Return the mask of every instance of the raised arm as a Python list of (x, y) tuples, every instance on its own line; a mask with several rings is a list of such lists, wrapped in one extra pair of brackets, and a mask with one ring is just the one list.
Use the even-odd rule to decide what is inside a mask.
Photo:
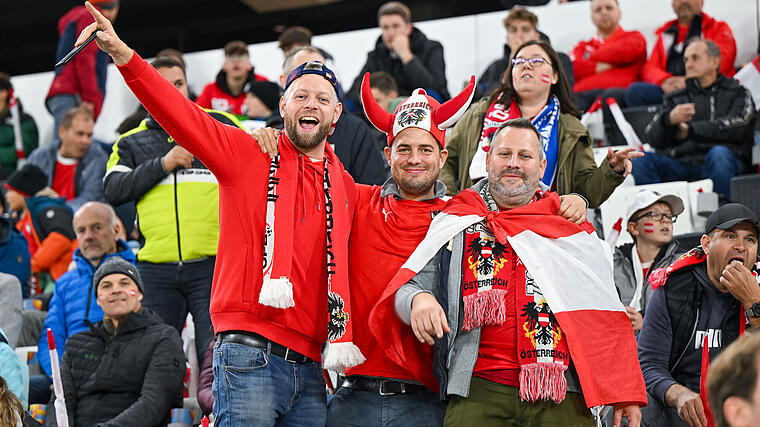
[(98, 47), (112, 57), (128, 86), (156, 121), (181, 145), (186, 148), (207, 166), (220, 181), (229, 183), (239, 176), (238, 172), (245, 167), (249, 167), (254, 156), (263, 161), (263, 153), (252, 142), (245, 132), (241, 129), (219, 123), (182, 94), (169, 82), (122, 41), (118, 37), (110, 21), (97, 11), (90, 3), (84, 3), (95, 20), (80, 35), (76, 44), (82, 43), (94, 31), (98, 31), (96, 41)]

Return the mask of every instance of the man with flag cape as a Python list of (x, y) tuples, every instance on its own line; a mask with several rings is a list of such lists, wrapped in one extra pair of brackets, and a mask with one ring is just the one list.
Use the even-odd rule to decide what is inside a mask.
[[(616, 426), (624, 415), (632, 426), (638, 426), (641, 406), (647, 404), (644, 383), (636, 355), (636, 342), (625, 311), (614, 290), (611, 258), (589, 223), (574, 224), (556, 215), (560, 202), (557, 194), (541, 191), (539, 184), (546, 162), (541, 153), (540, 136), (527, 119), (509, 120), (496, 132), (487, 161), (489, 177), (454, 197), (433, 221), (425, 239), (397, 273), (370, 315), (370, 328), (377, 341), (385, 343), (386, 356), (405, 367), (430, 388), (440, 383), (441, 396), (450, 399), (444, 425), (511, 423), (518, 425), (544, 425), (551, 422), (569, 425), (594, 425), (590, 412), (578, 408), (614, 405)], [(418, 341), (436, 345), (432, 371), (413, 356)], [(397, 315), (412, 328), (389, 320)]]

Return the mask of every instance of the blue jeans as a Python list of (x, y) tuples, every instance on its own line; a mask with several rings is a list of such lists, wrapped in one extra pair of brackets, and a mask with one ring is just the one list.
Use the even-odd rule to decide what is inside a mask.
[(31, 375), (29, 378), (29, 404), (47, 404), (51, 397), (51, 390), (52, 380), (44, 373), (37, 375)]
[(327, 413), (327, 426), (387, 427), (394, 426), (404, 426), (437, 427), (442, 425), (446, 410), (436, 394), (428, 390), (411, 393), (382, 396), (376, 392), (357, 390), (350, 387), (341, 387), (335, 394), (330, 403)]
[(660, 86), (646, 82), (634, 82), (625, 90), (625, 105), (628, 107), (636, 107), (641, 106), (661, 104), (664, 93)]
[(632, 159), (633, 167), (632, 172), (637, 185), (641, 185), (683, 180), (692, 181), (709, 178), (713, 181), (714, 191), (722, 195), (729, 200), (730, 196), (730, 182), (732, 177), (739, 175), (743, 172), (743, 166), (730, 149), (722, 145), (716, 145), (708, 151), (702, 165), (693, 165), (681, 162), (672, 158), (658, 155), (654, 153), (647, 152), (644, 157)]
[(60, 122), (63, 115), (69, 110), (78, 106), (79, 102), (75, 95), (63, 94), (50, 97), (46, 101), (46, 105), (48, 110), (54, 118), (53, 141), (58, 140), (58, 130), (60, 126)]
[(210, 257), (202, 260), (180, 264), (174, 263), (157, 264), (141, 261), (137, 262), (137, 266), (144, 284), (144, 297), (142, 304), (157, 313), (165, 323), (176, 328), (181, 335), (188, 312), (192, 314), (195, 330), (196, 348), (199, 364), (202, 362), (205, 351), (213, 335), (209, 311), (210, 299), (215, 261), (216, 257)]
[(326, 419), (326, 393), (322, 367), (317, 363), (291, 363), (278, 356), (270, 354), (265, 350), (241, 344), (222, 342), (216, 344), (213, 354), (213, 369), (214, 377), (212, 388), (214, 399), (213, 411), (216, 417), (215, 427), (260, 426), (324, 426)]

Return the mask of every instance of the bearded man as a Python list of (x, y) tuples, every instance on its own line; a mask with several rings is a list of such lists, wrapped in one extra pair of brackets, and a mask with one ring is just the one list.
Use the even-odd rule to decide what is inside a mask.
[[(628, 318), (614, 291), (611, 260), (588, 222), (576, 225), (555, 214), (561, 203), (558, 195), (542, 190), (538, 184), (546, 166), (539, 133), (525, 118), (506, 121), (495, 133), (487, 159), (488, 178), (454, 197), (433, 221), (425, 238), (389, 284), (370, 317), (371, 333), (385, 345), (386, 356), (409, 369), (416, 377), (430, 384), (429, 366), (417, 363), (412, 353), (414, 346), (424, 342), (435, 346), (436, 355), (432, 365), (442, 398), (449, 399), (444, 425), (595, 425), (591, 412), (583, 409), (614, 404), (616, 426), (624, 415), (632, 426), (638, 426), (646, 396), (636, 353), (636, 343)], [(391, 322), (395, 315), (409, 326)]]
[[(217, 336), (213, 359), (216, 426), (259, 425), (325, 425), (326, 403), (322, 365), (322, 348), (328, 340), (328, 326), (341, 325), (340, 333), (331, 333), (324, 366), (335, 369), (360, 363), (364, 358), (353, 343), (347, 266), (348, 238), (354, 203), (354, 183), (324, 139), (343, 109), (337, 97), (335, 74), (320, 62), (307, 62), (289, 74), (279, 106), (285, 123), (285, 131), (278, 139), (279, 155), (272, 159), (264, 153), (244, 130), (219, 123), (196, 106), (119, 38), (110, 22), (88, 3), (85, 4), (96, 21), (81, 33), (78, 43), (97, 30), (97, 45), (112, 57), (128, 86), (163, 129), (207, 167), (219, 182), (220, 234), (209, 313)], [(340, 309), (332, 311), (328, 320), (328, 300), (337, 302)]]

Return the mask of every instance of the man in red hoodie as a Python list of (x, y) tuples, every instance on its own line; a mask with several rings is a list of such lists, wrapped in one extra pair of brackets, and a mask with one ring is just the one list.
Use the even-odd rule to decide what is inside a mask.
[(225, 60), (222, 68), (217, 75), (216, 80), (206, 85), (196, 100), (197, 104), (204, 108), (223, 111), (238, 115), (243, 115), (247, 114), (246, 101), (247, 93), (244, 89), (246, 84), (261, 81), (268, 81), (266, 77), (254, 72), (254, 67), (250, 60), (247, 44), (242, 41), (236, 40), (226, 44), (224, 48)]
[[(105, 53), (99, 51), (96, 46), (89, 45), (65, 66), (57, 69), (45, 101), (47, 109), (54, 117), (54, 130), (58, 130), (60, 126), (60, 120), (64, 113), (80, 104), (92, 110), (93, 119), (97, 120), (101, 110), (105, 94), (108, 57)], [(76, 6), (59, 19), (58, 26), (60, 37), (56, 52), (56, 61), (60, 60), (74, 48), (73, 43), (77, 36), (85, 27), (94, 21), (84, 6)], [(119, 11), (120, 0), (94, 0), (90, 2), (111, 22), (115, 21)]]
[(326, 417), (325, 385), (321, 363), (323, 349), (329, 338), (324, 365), (336, 370), (363, 362), (359, 349), (353, 344), (347, 264), (350, 221), (354, 206), (354, 183), (324, 139), (342, 111), (335, 88), (337, 81), (333, 72), (319, 62), (306, 62), (291, 72), (279, 105), (286, 127), (278, 142), (279, 155), (270, 160), (245, 131), (217, 122), (177, 90), (152, 67), (118, 38), (110, 22), (89, 3), (84, 3), (97, 21), (81, 33), (78, 43), (97, 30), (97, 45), (111, 56), (129, 87), (157, 122), (211, 171), (208, 179), (219, 183), (220, 237), (209, 311), (217, 337), (213, 360), (216, 426), (260, 425), (324, 425)]
[(725, 22), (716, 20), (702, 11), (704, 0), (672, 0), (672, 7), (678, 18), (667, 22), (656, 31), (657, 40), (649, 58), (642, 70), (642, 81), (631, 84), (626, 91), (625, 98), (626, 105), (630, 107), (635, 106), (661, 104), (663, 95), (685, 87), (685, 77), (684, 52), (688, 41), (695, 37), (699, 37), (711, 40), (717, 44), (721, 53), (721, 63), (720, 72), (730, 78), (735, 73), (734, 64), (736, 56), (736, 45), (731, 29)]
[(599, 95), (604, 99), (612, 97), (621, 103), (625, 88), (633, 82), (638, 81), (641, 69), (646, 60), (646, 41), (639, 31), (624, 31), (619, 24), (621, 13), (617, 0), (591, 0), (591, 19), (597, 29), (597, 34), (589, 40), (579, 42), (569, 55), (572, 61), (575, 80), (574, 88), (576, 105), (582, 110), (587, 110)]

